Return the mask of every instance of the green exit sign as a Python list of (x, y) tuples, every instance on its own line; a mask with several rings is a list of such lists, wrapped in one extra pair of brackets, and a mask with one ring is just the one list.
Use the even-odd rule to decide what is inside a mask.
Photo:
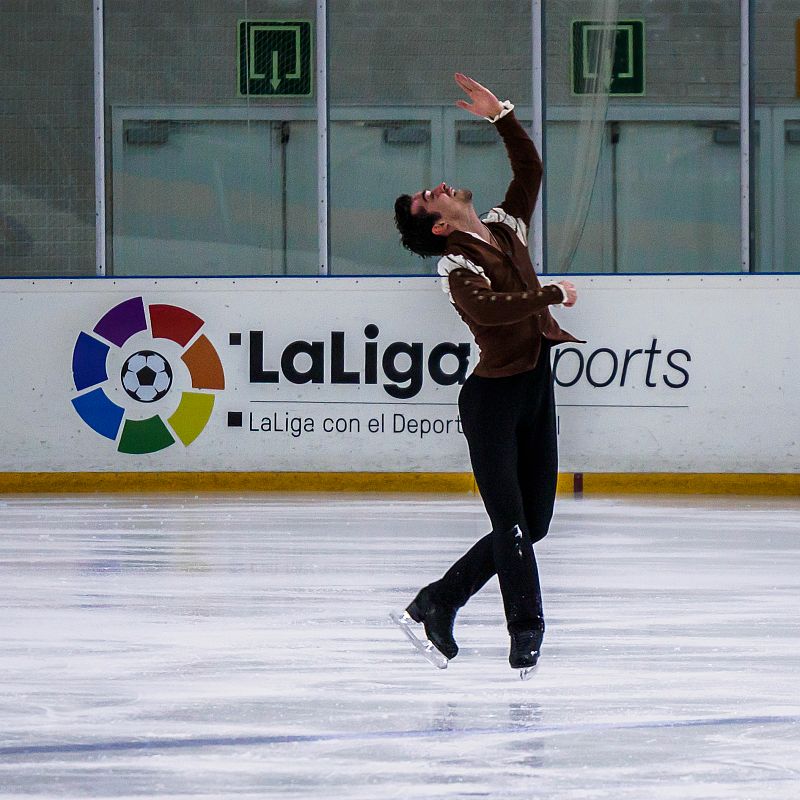
[(312, 95), (312, 23), (308, 20), (279, 20), (239, 20), (238, 25), (238, 92), (239, 96), (280, 97), (307, 97)]
[[(579, 20), (572, 23), (571, 49), (572, 90), (575, 95), (606, 93), (617, 95), (640, 96), (645, 94), (644, 25), (643, 20), (621, 20), (610, 24), (588, 20)], [(597, 71), (601, 44), (609, 32), (614, 36), (614, 55), (610, 85), (606, 85)]]

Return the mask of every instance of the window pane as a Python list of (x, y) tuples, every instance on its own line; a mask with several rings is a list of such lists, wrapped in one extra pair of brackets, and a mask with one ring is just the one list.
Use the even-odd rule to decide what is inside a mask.
[[(740, 272), (739, 155), (739, 5), (714, 1), (700, 4), (637, 2), (621, 4), (615, 18), (601, 18), (608, 4), (595, 2), (567, 3), (552, 1), (546, 3), (547, 67), (546, 175), (547, 179), (547, 259), (550, 272)], [(597, 31), (611, 28), (616, 46), (611, 88), (607, 95), (593, 95)]]
[(318, 273), (317, 178), (313, 32), (314, 0), (254, 6), (253, 2), (205, 2), (202, 13), (185, 5), (143, 0), (134, 5), (123, 0), (106, 0), (106, 99), (111, 130), (110, 165), (112, 237), (108, 272), (119, 275), (251, 275), (314, 274)]
[(0, 187), (0, 276), (78, 276), (95, 274), (95, 215), (93, 117), (92, 3), (0, 3), (0, 37), (3, 67), (0, 73), (0, 141), (2, 148)]

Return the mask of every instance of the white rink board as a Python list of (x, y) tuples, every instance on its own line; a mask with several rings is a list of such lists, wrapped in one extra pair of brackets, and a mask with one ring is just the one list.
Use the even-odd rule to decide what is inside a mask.
[[(458, 428), (457, 385), (439, 385), (427, 365), (436, 347), (449, 341), (476, 360), (475, 345), (434, 278), (167, 279), (5, 280), (0, 301), (6, 337), (0, 360), (7, 385), (0, 432), (1, 471), (386, 471), (461, 472), (469, 469), (466, 445)], [(557, 367), (559, 415), (560, 467), (563, 472), (795, 472), (800, 461), (800, 276), (576, 276), (580, 299), (576, 308), (554, 310), (563, 327), (589, 342), (561, 353)], [(216, 396), (210, 419), (194, 441), (143, 454), (119, 453), (116, 441), (98, 434), (83, 421), (71, 403), (77, 393), (72, 372), (73, 348), (81, 331), (100, 339), (91, 329), (115, 305), (140, 296), (147, 310), (151, 304), (167, 304), (191, 311), (205, 322), (200, 331), (214, 346), (224, 369), (225, 389), (199, 392)], [(168, 420), (191, 381), (178, 346), (145, 330), (109, 350), (104, 390), (129, 421), (157, 414)], [(129, 354), (145, 348), (163, 353), (173, 368), (173, 385), (162, 400), (145, 404), (128, 397), (121, 385), (121, 366)], [(298, 340), (308, 342), (319, 357), (321, 382), (291, 383), (281, 369), (281, 353)], [(413, 361), (397, 343), (417, 344), (422, 380), (418, 386), (407, 376)], [(343, 343), (343, 369), (356, 383), (334, 383), (336, 338)], [(312, 369), (312, 357), (301, 353), (287, 362), (300, 374)], [(445, 373), (458, 372), (458, 357), (448, 354), (434, 360)], [(242, 427), (229, 426), (229, 412), (242, 414)], [(232, 344), (230, 335), (239, 333), (242, 344)], [(260, 336), (264, 352), (253, 354)]]

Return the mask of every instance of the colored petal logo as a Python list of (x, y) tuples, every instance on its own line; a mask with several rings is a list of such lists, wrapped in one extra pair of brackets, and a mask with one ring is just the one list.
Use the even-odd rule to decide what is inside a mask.
[[(186, 447), (195, 440), (205, 427), (212, 413), (216, 390), (224, 390), (224, 371), (214, 346), (200, 331), (204, 321), (181, 307), (162, 304), (145, 305), (141, 296), (120, 303), (105, 314), (90, 333), (80, 332), (73, 351), (72, 370), (77, 396), (71, 402), (86, 424), (100, 435), (115, 441), (120, 452), (135, 454), (151, 453), (165, 448), (180, 440)], [(181, 382), (197, 391), (174, 391)]]

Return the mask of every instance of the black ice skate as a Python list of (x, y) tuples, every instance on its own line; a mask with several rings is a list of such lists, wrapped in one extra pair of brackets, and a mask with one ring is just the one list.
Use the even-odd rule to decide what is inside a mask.
[[(404, 632), (425, 658), (440, 669), (446, 668), (448, 660), (454, 658), (458, 652), (458, 647), (453, 637), (453, 627), (457, 609), (448, 606), (436, 605), (431, 601), (427, 587), (421, 590), (402, 615), (392, 612), (390, 617)], [(427, 640), (421, 640), (412, 629), (412, 622), (423, 623)]]
[(537, 666), (544, 634), (544, 627), (531, 630), (511, 633), (511, 646), (509, 660), (511, 667), (520, 670), (520, 678), (524, 680), (529, 679), (535, 671)]

